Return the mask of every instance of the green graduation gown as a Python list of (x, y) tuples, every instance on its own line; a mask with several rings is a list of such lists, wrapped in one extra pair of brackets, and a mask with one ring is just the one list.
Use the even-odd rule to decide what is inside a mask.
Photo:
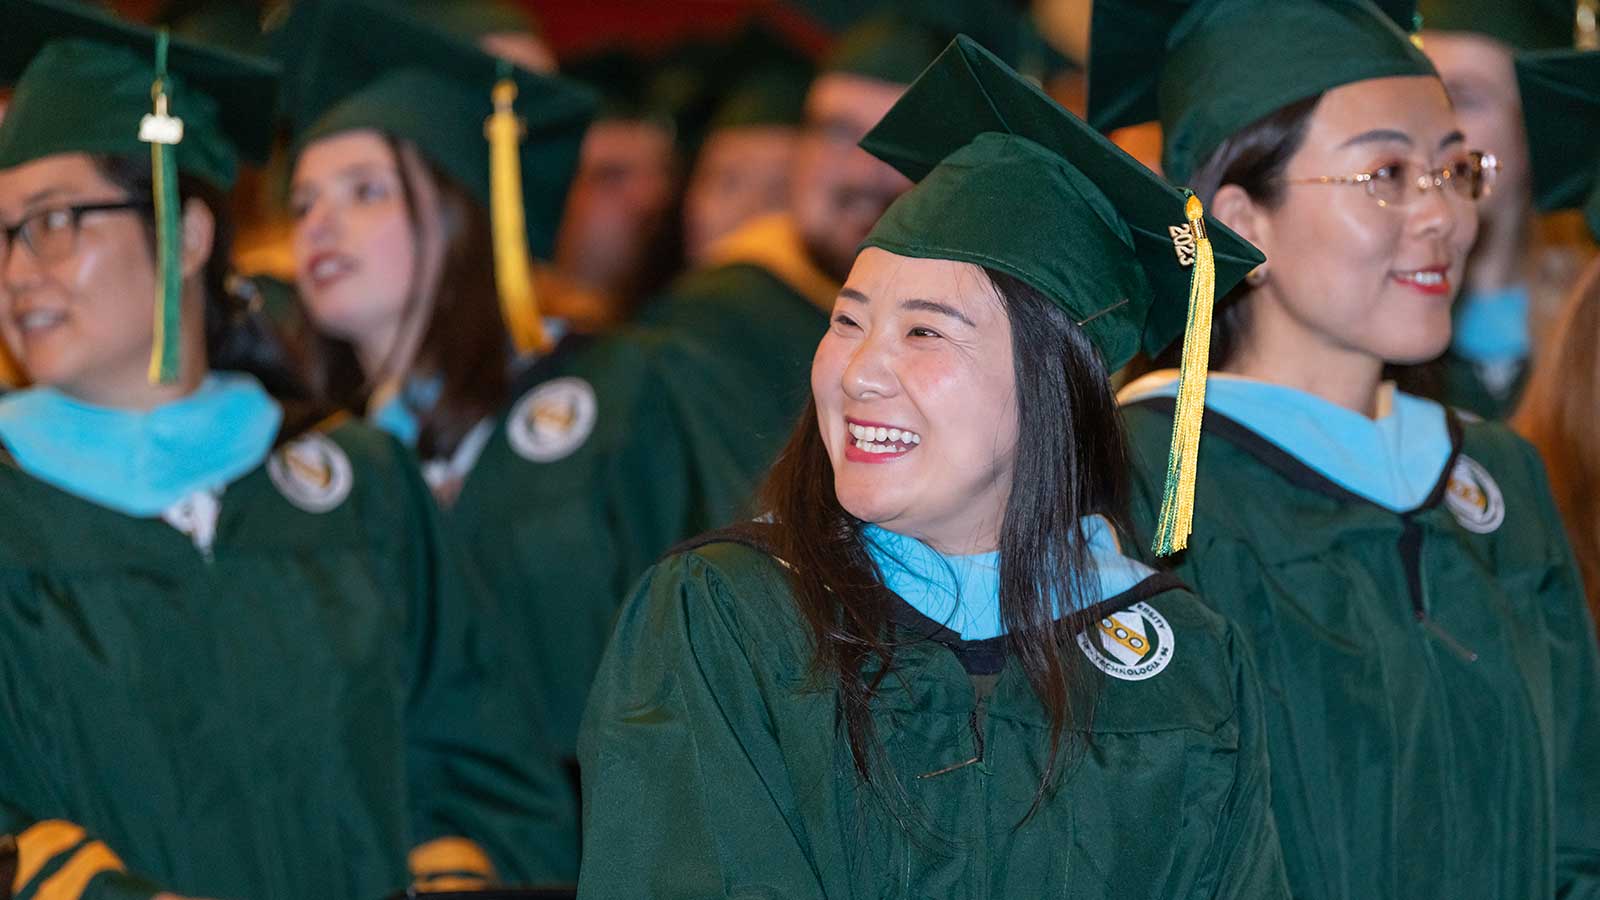
[(730, 467), (723, 469), (728, 491), (748, 493), (760, 480), (785, 443), (810, 396), (810, 363), (828, 326), (828, 311), (839, 288), (806, 257), (792, 226), (783, 217), (767, 217), (745, 226), (718, 246), (715, 264), (682, 277), (665, 296), (656, 300), (641, 314), (641, 323), (661, 331), (674, 358), (664, 377), (686, 428), (723, 441)]
[(500, 655), (441, 543), (429, 495), (402, 448), (364, 426), (346, 425), (292, 441), (223, 492), (209, 548), (159, 518), (136, 518), (90, 503), (0, 463), (0, 834), (15, 842), (11, 888), (24, 898), (144, 898), (159, 887), (193, 896), (295, 900), (311, 897), (374, 900), (409, 884), (407, 855), (416, 848), (448, 870), (471, 870), (481, 849), (508, 881), (543, 877), (562, 785), (538, 782), (520, 763), (522, 704), (493, 669)]
[[(1573, 561), (1536, 452), (1500, 425), (1453, 424), (1454, 452), (1431, 496), (1417, 509), (1395, 513), (1349, 492), (1243, 425), (1208, 409), (1201, 443), (1194, 534), (1175, 571), (1242, 630), (1261, 668), (1275, 808), (1291, 885), (1303, 900), (1457, 900), (1464, 897), (1540, 900), (1600, 897), (1600, 684), (1594, 635)], [(1147, 399), (1124, 408), (1136, 464), (1135, 521), (1145, 539), (1152, 533), (1162, 494), (1171, 428), (1171, 399)]]
[(887, 680), (873, 713), (887, 768), (926, 827), (898, 825), (879, 794), (859, 782), (837, 716), (837, 694), (811, 678), (809, 639), (778, 563), (742, 543), (714, 543), (667, 558), (643, 581), (625, 609), (596, 683), (581, 738), (586, 807), (582, 900), (693, 898), (788, 900), (860, 898), (1286, 898), (1271, 815), (1255, 678), (1229, 627), (1164, 574), (1086, 612), (1089, 630), (1132, 609), (1165, 625), (1166, 669), (1142, 681), (1105, 677), (1088, 749), (1075, 756), (1058, 787), (1026, 822), (1043, 766), (1049, 724), (1021, 670), (1004, 656), (1004, 639), (966, 642), (905, 605), (896, 616), (898, 675)]
[[(657, 341), (635, 333), (602, 338), (570, 337), (516, 378), (507, 407), (487, 425), (487, 439), (446, 508), (445, 527), (468, 555), (475, 572), (502, 607), (501, 629), (515, 642), (522, 690), (543, 704), (544, 735), (557, 759), (575, 764), (577, 733), (587, 695), (619, 605), (631, 585), (669, 546), (725, 520), (739, 501), (719, 492), (718, 464), (683, 428), (663, 387)], [(576, 824), (573, 820), (573, 849), (565, 868), (568, 880), (576, 879)]]

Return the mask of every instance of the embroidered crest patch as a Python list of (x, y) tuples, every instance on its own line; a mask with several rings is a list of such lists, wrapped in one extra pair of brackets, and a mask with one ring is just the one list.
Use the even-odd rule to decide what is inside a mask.
[(1175, 647), (1174, 636), (1168, 621), (1148, 603), (1140, 602), (1108, 615), (1078, 634), (1077, 641), (1084, 654), (1095, 667), (1116, 678), (1131, 681), (1140, 681), (1156, 676), (1171, 663)]
[(1444, 498), (1447, 506), (1461, 526), (1469, 531), (1480, 534), (1489, 534), (1498, 529), (1503, 522), (1505, 514), (1504, 498), (1496, 482), (1482, 465), (1462, 454), (1457, 459), (1447, 484)]
[(594, 389), (587, 381), (576, 377), (562, 377), (541, 384), (529, 391), (514, 406), (507, 424), (507, 437), (514, 451), (524, 458), (534, 462), (553, 462), (570, 455), (584, 443), (593, 431), (597, 418), (597, 404)]
[(350, 494), (353, 484), (352, 468), (348, 456), (335, 442), (321, 434), (308, 434), (289, 443), (268, 458), (267, 471), (273, 483), (292, 504), (306, 512), (325, 513), (338, 507)]

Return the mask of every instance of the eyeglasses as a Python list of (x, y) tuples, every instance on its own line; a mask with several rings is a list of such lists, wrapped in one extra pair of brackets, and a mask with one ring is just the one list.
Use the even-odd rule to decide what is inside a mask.
[(148, 200), (127, 200), (115, 202), (70, 205), (43, 209), (31, 214), (14, 226), (0, 225), (0, 270), (8, 263), (12, 247), (18, 242), (27, 247), (36, 259), (44, 263), (58, 262), (75, 254), (82, 217), (87, 214), (101, 212), (146, 211), (153, 209), (153, 203)]
[(1380, 207), (1403, 206), (1429, 191), (1448, 189), (1464, 199), (1478, 200), (1489, 192), (1499, 167), (1498, 159), (1492, 154), (1474, 151), (1435, 170), (1408, 160), (1387, 164), (1371, 171), (1342, 176), (1325, 176), (1284, 180), (1288, 184), (1353, 184), (1362, 186)]

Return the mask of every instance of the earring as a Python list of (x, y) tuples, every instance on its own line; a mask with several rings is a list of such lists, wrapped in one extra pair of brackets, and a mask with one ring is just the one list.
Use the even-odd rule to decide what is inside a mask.
[(1268, 268), (1267, 263), (1262, 263), (1251, 270), (1246, 276), (1246, 283), (1253, 287), (1258, 287), (1265, 282), (1268, 272)]

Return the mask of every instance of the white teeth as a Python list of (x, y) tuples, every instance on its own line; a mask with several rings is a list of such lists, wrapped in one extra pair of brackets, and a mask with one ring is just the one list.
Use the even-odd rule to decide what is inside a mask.
[(1417, 272), (1405, 273), (1401, 276), (1405, 279), (1421, 285), (1431, 286), (1443, 283), (1445, 277), (1443, 273), (1435, 271), (1419, 271)]
[(48, 328), (59, 324), (65, 320), (65, 314), (59, 311), (51, 310), (31, 310), (20, 315), (17, 319), (19, 328), (25, 331)]
[(347, 267), (343, 259), (336, 257), (330, 257), (319, 261), (313, 266), (311, 274), (316, 278), (323, 279), (335, 276), (343, 272)]
[(895, 428), (861, 425), (850, 421), (846, 426), (856, 448), (864, 452), (876, 454), (893, 453), (902, 453), (921, 443), (921, 436), (909, 430)]

